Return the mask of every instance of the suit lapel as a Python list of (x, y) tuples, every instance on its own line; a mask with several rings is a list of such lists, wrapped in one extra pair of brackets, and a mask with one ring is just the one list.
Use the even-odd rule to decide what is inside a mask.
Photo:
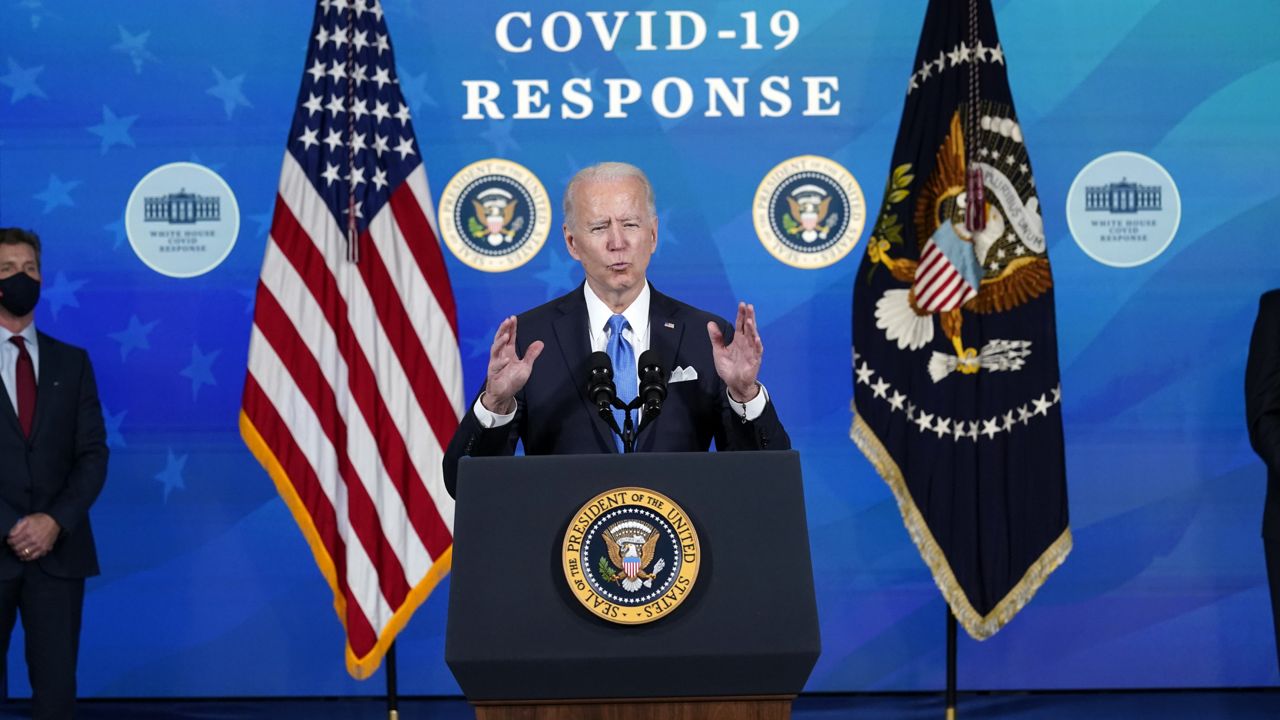
[(582, 285), (578, 289), (562, 298), (557, 308), (561, 314), (553, 323), (553, 328), (566, 370), (567, 374), (579, 397), (584, 409), (592, 418), (597, 427), (597, 431), (605, 437), (612, 437), (612, 432), (599, 416), (596, 408), (589, 400), (586, 393), (586, 377), (582, 374), (587, 367), (587, 359), (591, 353), (589, 319)]
[(11, 426), (12, 431), (20, 436), (22, 432), (20, 423), (15, 409), (9, 395), (9, 390), (1, 378), (0, 381), (0, 391), (3, 391), (3, 397), (0, 397), (0, 416), (4, 416), (4, 422)]
[(664, 372), (669, 376), (673, 369), (683, 337), (685, 329), (680, 306), (666, 296), (659, 293), (651, 287), (650, 312), (650, 347), (659, 354)]
[(38, 437), (48, 416), (61, 382), (62, 368), (61, 357), (51, 340), (42, 333), (37, 332), (37, 341), (39, 345), (39, 354), (37, 378), (36, 408), (31, 437), (33, 441)]

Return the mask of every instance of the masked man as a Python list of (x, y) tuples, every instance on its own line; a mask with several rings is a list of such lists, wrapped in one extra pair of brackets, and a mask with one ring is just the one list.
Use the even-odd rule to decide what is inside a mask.
[(7, 671), (7, 648), (17, 614), (21, 614), (26, 640), (25, 652), (33, 695), (33, 716), (39, 720), (73, 718), (75, 702), (77, 658), (85, 578), (99, 573), (88, 510), (102, 489), (106, 477), (108, 452), (102, 415), (92, 368), (86, 352), (38, 332), (33, 321), (40, 290), (41, 241), (33, 232), (0, 227), (0, 386), (0, 531), (7, 539), (0, 551), (0, 672)]

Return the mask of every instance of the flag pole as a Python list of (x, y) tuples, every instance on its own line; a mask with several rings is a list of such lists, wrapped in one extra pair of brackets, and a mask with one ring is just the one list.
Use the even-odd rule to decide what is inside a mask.
[(388, 720), (399, 720), (398, 710), (397, 680), (395, 643), (393, 641), (388, 648), (385, 657), (385, 670), (387, 686), (387, 696)]
[(947, 657), (945, 698), (946, 708), (945, 720), (956, 720), (956, 700), (957, 634), (957, 619), (948, 604), (947, 609), (946, 650)]

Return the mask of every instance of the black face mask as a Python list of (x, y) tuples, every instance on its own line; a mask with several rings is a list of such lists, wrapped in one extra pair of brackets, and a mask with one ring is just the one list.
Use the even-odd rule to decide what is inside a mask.
[(0, 280), (0, 305), (17, 317), (23, 317), (31, 313), (39, 300), (41, 283), (24, 272), (19, 272), (11, 276)]

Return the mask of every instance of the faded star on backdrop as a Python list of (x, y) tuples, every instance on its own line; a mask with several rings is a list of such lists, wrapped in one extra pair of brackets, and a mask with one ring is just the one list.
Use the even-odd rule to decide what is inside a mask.
[(108, 337), (120, 343), (121, 361), (125, 363), (129, 354), (135, 349), (150, 349), (148, 334), (159, 324), (158, 320), (143, 324), (136, 315), (131, 315), (128, 326), (124, 329), (117, 332), (108, 334)]
[(112, 249), (117, 250), (127, 239), (127, 232), (123, 213), (116, 221), (102, 225), (102, 229), (108, 232), (112, 233), (114, 239)]
[(548, 257), (546, 269), (536, 272), (534, 277), (546, 284), (546, 296), (548, 300), (555, 298), (576, 287), (578, 283), (577, 271), (581, 266), (575, 261), (567, 256), (567, 250), (564, 255), (548, 247), (542, 254)]
[(215, 85), (207, 89), (206, 93), (221, 100), (228, 119), (231, 119), (236, 107), (253, 107), (244, 94), (241, 87), (245, 78), (244, 73), (231, 78), (225, 77), (218, 68), (212, 67), (212, 71), (217, 81)]
[(60, 270), (55, 273), (52, 282), (45, 283), (41, 291), (41, 297), (48, 306), (56, 322), (60, 310), (66, 307), (80, 307), (75, 293), (86, 284), (85, 280), (70, 281), (64, 272)]
[(48, 97), (36, 82), (36, 78), (43, 70), (44, 66), (37, 66), (23, 69), (13, 58), (8, 57), (8, 73), (0, 77), (0, 85), (4, 85), (12, 89), (10, 104), (15, 104), (19, 101), (29, 96), (44, 98)]
[(144, 63), (148, 61), (157, 62), (157, 57), (145, 47), (151, 33), (150, 30), (131, 35), (122, 25), (118, 25), (120, 41), (111, 47), (113, 51), (126, 55), (131, 59), (136, 74), (141, 74)]
[(179, 375), (189, 378), (192, 384), (192, 395), (193, 401), (197, 399), (200, 388), (205, 385), (216, 386), (217, 382), (212, 373), (211, 366), (220, 353), (220, 349), (204, 354), (197, 345), (193, 344), (190, 364), (179, 372)]
[(122, 449), (128, 447), (121, 430), (121, 425), (128, 412), (127, 410), (122, 410), (117, 414), (112, 414), (104, 404), (102, 409), (107, 436), (107, 444), (110, 449)]
[(439, 103), (427, 92), (426, 87), (428, 75), (425, 71), (417, 75), (410, 74), (401, 69), (398, 74), (402, 92), (412, 111), (420, 114), (422, 106), (439, 107)]
[(105, 155), (110, 148), (116, 145), (124, 145), (131, 148), (135, 147), (135, 143), (128, 131), (139, 116), (134, 115), (119, 117), (105, 104), (102, 108), (102, 123), (87, 128), (88, 132), (101, 137), (101, 154)]
[(508, 118), (504, 120), (488, 120), (489, 128), (478, 135), (493, 145), (495, 155), (503, 156), (507, 149), (517, 151), (521, 149), (519, 144), (513, 139), (514, 119)]
[(60, 207), (74, 207), (75, 203), (68, 194), (82, 183), (78, 180), (63, 181), (56, 175), (51, 175), (48, 185), (45, 190), (32, 196), (44, 203), (43, 213), (48, 214), (54, 209)]
[(155, 475), (154, 479), (162, 484), (164, 491), (164, 501), (167, 502), (172, 489), (185, 489), (185, 482), (182, 474), (184, 470), (188, 455), (175, 456), (171, 448), (167, 452), (166, 465), (163, 470)]

